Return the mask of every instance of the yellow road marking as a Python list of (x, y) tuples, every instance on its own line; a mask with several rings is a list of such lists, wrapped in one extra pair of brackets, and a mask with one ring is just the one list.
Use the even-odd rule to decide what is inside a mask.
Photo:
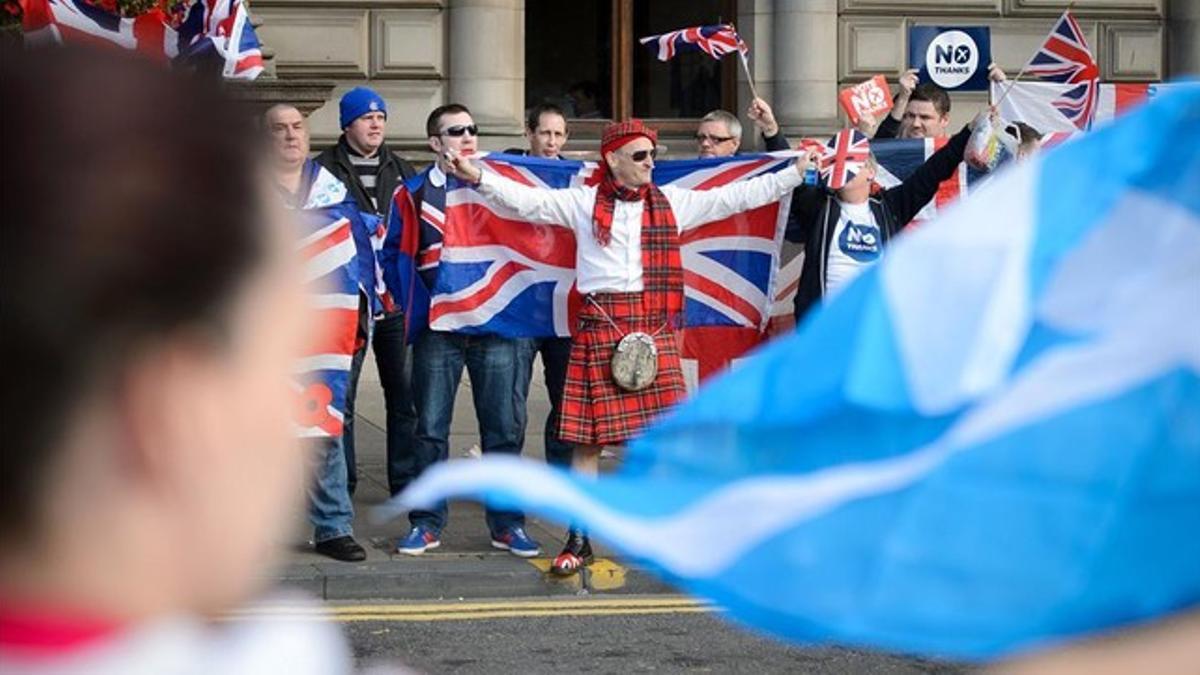
[[(626, 568), (610, 559), (598, 558), (592, 564), (587, 566), (591, 590), (609, 591), (624, 588), (626, 581)], [(552, 560), (548, 558), (527, 559), (527, 562), (545, 574), (549, 574)], [(578, 573), (567, 577), (556, 579), (562, 583), (577, 588), (582, 587), (582, 575)]]
[(435, 603), (371, 605), (350, 605), (323, 607), (262, 607), (243, 610), (226, 617), (232, 620), (243, 620), (259, 617), (271, 617), (301, 620), (347, 622), (370, 621), (443, 621), (530, 617), (637, 615), (710, 612), (716, 610), (713, 606), (685, 598), (661, 597), (643, 598), (610, 598), (526, 601), (503, 600), (469, 603), (444, 602)]

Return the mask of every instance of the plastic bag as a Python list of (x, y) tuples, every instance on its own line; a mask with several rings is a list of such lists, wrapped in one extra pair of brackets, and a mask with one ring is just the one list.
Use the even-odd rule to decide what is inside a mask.
[(989, 111), (983, 111), (976, 117), (973, 129), (964, 152), (964, 159), (971, 167), (984, 172), (990, 172), (1000, 163), (1003, 154), (1002, 149), (1005, 144), (1004, 134), (1000, 128), (995, 124)]

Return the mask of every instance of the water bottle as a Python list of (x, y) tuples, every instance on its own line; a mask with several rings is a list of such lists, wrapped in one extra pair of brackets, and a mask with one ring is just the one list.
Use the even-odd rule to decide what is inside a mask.
[(815, 165), (815, 162), (810, 162), (805, 170), (803, 181), (805, 185), (817, 186), (819, 182), (819, 173)]

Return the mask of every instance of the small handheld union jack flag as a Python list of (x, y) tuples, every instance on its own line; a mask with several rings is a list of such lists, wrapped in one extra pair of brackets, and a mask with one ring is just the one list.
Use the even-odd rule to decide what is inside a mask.
[(1099, 69), (1088, 47), (1080, 27), (1068, 10), (1059, 18), (1045, 41), (1033, 57), (1024, 71), (1045, 81), (1078, 85), (1064, 92), (1053, 105), (1080, 130), (1090, 129), (1095, 113), (1099, 96)]
[(654, 52), (660, 61), (668, 61), (681, 51), (703, 51), (713, 58), (718, 60), (728, 53), (741, 52), (743, 56), (749, 52), (749, 48), (730, 24), (691, 27), (641, 38), (640, 42)]
[(835, 190), (842, 188), (859, 173), (867, 162), (870, 155), (869, 137), (854, 129), (843, 129), (832, 137), (824, 146), (820, 172), (829, 188)]

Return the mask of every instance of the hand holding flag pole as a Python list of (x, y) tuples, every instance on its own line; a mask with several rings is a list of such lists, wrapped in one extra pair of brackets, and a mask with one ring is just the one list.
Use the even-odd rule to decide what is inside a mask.
[(1075, 2), (1070, 2), (1059, 19), (1054, 25), (1043, 42), (1043, 46), (1030, 57), (1010, 82), (998, 101), (992, 105), (998, 109), (1000, 105), (1007, 97), (1015, 86), (1027, 72), (1045, 45), (1050, 43), (1059, 27), (1062, 22), (1067, 21), (1074, 25), (1074, 19), (1071, 15), (1071, 11), (1074, 6)]

